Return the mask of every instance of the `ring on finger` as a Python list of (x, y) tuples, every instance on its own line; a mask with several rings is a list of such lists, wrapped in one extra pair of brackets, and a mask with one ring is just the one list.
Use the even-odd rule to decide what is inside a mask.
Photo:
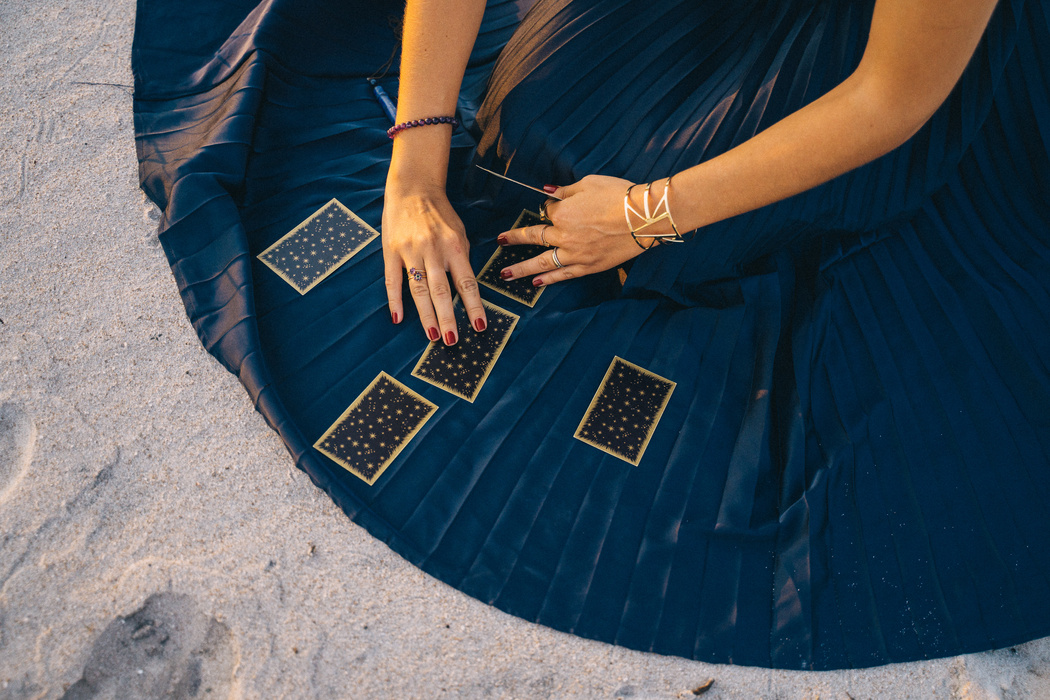
[(551, 198), (547, 198), (540, 206), (540, 213), (543, 218), (550, 220), (550, 217), (547, 212), (547, 207), (552, 203), (558, 200)]
[(546, 230), (551, 226), (548, 224), (544, 224), (540, 230), (540, 240), (543, 246), (548, 247), (548, 248), (553, 246), (546, 240), (545, 235)]
[(426, 273), (423, 269), (412, 267), (408, 271), (408, 276), (412, 279), (418, 282), (426, 279)]
[(555, 247), (551, 250), (552, 254), (552, 258), (553, 262), (558, 269), (565, 267), (559, 260), (557, 253), (559, 248)]

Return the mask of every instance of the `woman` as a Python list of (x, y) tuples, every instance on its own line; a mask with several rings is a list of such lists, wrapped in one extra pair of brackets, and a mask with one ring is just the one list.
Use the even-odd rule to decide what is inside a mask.
[[(993, 0), (964, 0), (934, 3), (882, 0), (875, 5), (868, 42), (859, 66), (834, 89), (729, 151), (677, 174), (674, 195), (676, 222), (682, 231), (690, 231), (795, 195), (882, 156), (911, 138), (947, 97), (969, 61), (997, 2)], [(449, 271), (475, 328), (485, 327), (485, 315), (467, 254), (469, 246), (464, 227), (446, 198), (445, 182), (452, 129), (446, 124), (397, 134), (387, 182), (383, 227), (390, 310), (395, 324), (404, 318), (401, 295), (402, 269), (423, 268), (431, 281), (409, 284), (424, 329), (435, 341), (437, 328), (448, 345), (457, 338), (451, 292), (442, 271)], [(638, 256), (643, 250), (631, 236), (622, 201), (628, 180), (598, 176), (550, 192), (556, 199), (569, 201), (548, 208), (553, 225), (544, 240), (562, 251), (558, 269), (551, 254), (508, 268), (508, 279), (537, 274), (534, 284), (545, 285), (609, 269)], [(398, 123), (455, 113), (460, 84), (485, 8), (485, 2), (408, 2), (406, 12)], [(504, 235), (502, 244), (541, 244), (542, 225)], [(671, 219), (665, 219), (647, 232), (673, 235)], [(633, 207), (643, 212), (642, 189), (633, 190)], [(570, 64), (551, 68), (556, 71), (579, 70)], [(670, 179), (664, 179), (656, 190), (662, 195)]]
[[(1003, 646), (1050, 633), (1049, 469), (1050, 287), (1047, 49), (1050, 29), (1042, 4), (1030, 0), (717, 2), (673, 1), (409, 2), (405, 21), (397, 122), (458, 115), (468, 129), (429, 124), (397, 130), (387, 171), (385, 123), (364, 79), (378, 71), (393, 44), (383, 7), (368, 3), (347, 13), (327, 0), (286, 10), (279, 0), (228, 18), (190, 52), (141, 7), (136, 39), (137, 113), (144, 186), (166, 209), (162, 237), (201, 340), (241, 378), (302, 467), (356, 520), (416, 564), (462, 590), (524, 618), (599, 640), (705, 660), (793, 668), (857, 667)], [(388, 372), (439, 408), (375, 485), (364, 484), (311, 447), (379, 371)], [(251, 259), (334, 195), (373, 225), (382, 215), (382, 249), (368, 248), (303, 297)], [(615, 357), (675, 384), (636, 464), (601, 451), (575, 435)], [(416, 380), (411, 371), (432, 339), (453, 346), (493, 329), (485, 301), (519, 316), (509, 341), (473, 403)], [(548, 246), (528, 261), (506, 266), (503, 279), (530, 278), (545, 289), (533, 308), (477, 286), (474, 275), (501, 244)], [(471, 160), (533, 186), (548, 184), (550, 224), (511, 229), (518, 212), (544, 200), (468, 166)], [(468, 323), (455, 323), (453, 295), (461, 296)]]

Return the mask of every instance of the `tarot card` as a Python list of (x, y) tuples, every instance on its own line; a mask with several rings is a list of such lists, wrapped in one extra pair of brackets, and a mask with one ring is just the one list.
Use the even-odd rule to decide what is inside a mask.
[[(544, 288), (533, 286), (531, 277), (509, 280), (503, 280), (500, 276), (500, 271), (506, 267), (535, 257), (547, 249), (543, 246), (525, 245), (498, 247), (477, 277), (479, 283), (505, 295), (530, 307), (534, 306)], [(519, 228), (549, 222), (538, 214), (524, 209), (511, 228)]]
[(519, 317), (483, 300), (488, 324), (486, 331), (478, 332), (473, 329), (460, 300), (457, 299), (454, 306), (459, 334), (459, 341), (454, 346), (447, 346), (439, 340), (431, 342), (412, 372), (412, 376), (421, 379), (472, 403), (480, 391), (508, 340)]
[(576, 431), (574, 437), (595, 447), (637, 466), (654, 432), (676, 384), (645, 369), (615, 356), (599, 388)]
[(301, 294), (305, 294), (356, 254), (380, 234), (336, 199), (333, 199), (298, 226), (257, 256), (259, 259)]
[(376, 379), (362, 392), (332, 426), (314, 444), (315, 448), (370, 485), (374, 483), (422, 427), (438, 407), (384, 372), (380, 372)]

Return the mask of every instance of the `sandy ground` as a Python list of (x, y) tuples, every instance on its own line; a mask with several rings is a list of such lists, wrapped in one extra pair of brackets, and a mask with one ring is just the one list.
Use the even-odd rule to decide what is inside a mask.
[(690, 690), (714, 678), (706, 698), (1050, 698), (1050, 639), (978, 655), (858, 671), (812, 673), (715, 666), (630, 651), (576, 638), (512, 618), (427, 577), (354, 525), (298, 470), (235, 380), (204, 352), (187, 321), (155, 233), (157, 213), (137, 189), (129, 66), (135, 4), (130, 0), (71, 2), (0, 0), (0, 698), (476, 698), (695, 698)]

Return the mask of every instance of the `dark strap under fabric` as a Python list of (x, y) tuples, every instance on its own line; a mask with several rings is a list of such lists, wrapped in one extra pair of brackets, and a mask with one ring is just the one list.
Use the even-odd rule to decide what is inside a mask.
[[(1003, 0), (963, 80), (931, 122), (901, 149), (822, 188), (704, 230), (690, 243), (637, 258), (622, 289), (613, 272), (550, 287), (532, 309), (484, 288), (484, 298), (520, 316), (511, 341), (473, 404), (410, 376), (426, 344), (413, 311), (400, 327), (389, 324), (378, 240), (302, 296), (255, 257), (334, 197), (378, 229), (389, 150), (388, 120), (371, 92), (370, 76), (396, 96), (396, 39), (402, 2), (139, 2), (134, 51), (136, 134), (143, 190), (164, 210), (159, 233), (189, 316), (204, 346), (239, 379), (301, 468), (354, 520), (419, 567), (484, 602), (557, 629), (630, 647), (710, 661), (797, 669), (858, 667), (977, 651), (1050, 635), (1050, 196), (1050, 26), (1043, 3)], [(473, 160), (532, 184), (562, 184), (592, 172), (643, 180), (667, 175), (724, 151), (830, 89), (857, 64), (866, 36), (872, 3), (820, 0), (790, 2), (491, 1), (464, 81), (450, 170), (450, 193), (468, 228), (476, 271), (496, 249), (495, 236), (543, 199), (477, 175)], [(371, 487), (313, 449), (313, 444), (379, 372), (386, 372), (440, 407), (387, 471)], [(572, 437), (614, 356), (675, 381), (677, 385), (637, 467)]]

